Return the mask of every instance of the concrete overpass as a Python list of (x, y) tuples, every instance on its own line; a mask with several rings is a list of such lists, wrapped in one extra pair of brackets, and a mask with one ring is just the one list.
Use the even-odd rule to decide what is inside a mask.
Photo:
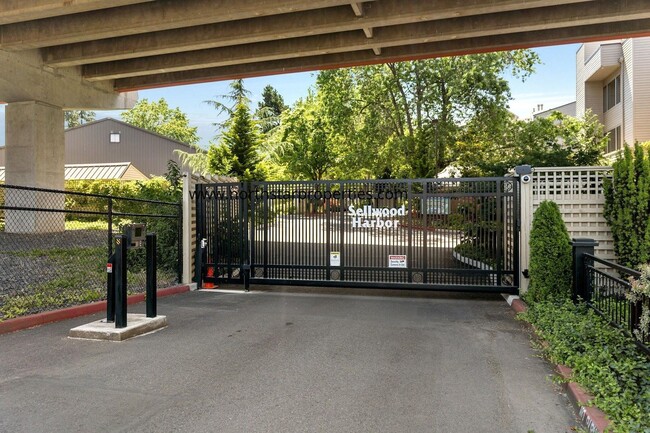
[(6, 102), (6, 182), (12, 184), (63, 188), (63, 109), (115, 109), (132, 107), (137, 97), (135, 90), (154, 87), (424, 58), (650, 34), (650, 2), (645, 0), (357, 0), (80, 0), (3, 0), (0, 5), (0, 101)]

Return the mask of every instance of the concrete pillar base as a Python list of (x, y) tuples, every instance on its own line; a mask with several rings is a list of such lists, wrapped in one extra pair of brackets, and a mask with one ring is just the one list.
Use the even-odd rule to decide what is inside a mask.
[[(65, 156), (64, 117), (62, 109), (39, 101), (9, 103), (6, 108), (6, 168), (5, 181), (7, 185), (64, 190), (64, 160)], [(5, 206), (27, 208), (31, 210), (5, 210), (5, 231), (16, 233), (43, 233), (64, 231), (64, 213), (47, 211), (49, 209), (64, 209), (65, 194), (39, 191), (14, 189), (7, 188)]]

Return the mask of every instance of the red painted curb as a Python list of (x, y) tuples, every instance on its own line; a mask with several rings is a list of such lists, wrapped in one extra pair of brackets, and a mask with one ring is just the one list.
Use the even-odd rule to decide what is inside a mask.
[[(610, 425), (610, 421), (607, 418), (606, 414), (596, 407), (589, 406), (589, 402), (594, 398), (584, 390), (578, 383), (569, 381), (573, 374), (571, 368), (557, 363), (556, 368), (557, 373), (563, 378), (567, 380), (564, 384), (564, 386), (570, 399), (578, 411), (582, 420), (587, 426), (590, 432), (599, 432), (604, 433)], [(514, 299), (510, 306), (518, 313), (526, 312), (528, 308), (526, 303), (520, 299)], [(533, 327), (536, 333), (538, 331)]]
[(521, 313), (526, 312), (528, 308), (526, 304), (520, 299), (514, 299), (511, 304), (511, 306), (515, 311), (517, 313)]
[[(574, 404), (577, 408), (582, 419), (587, 425), (591, 431), (605, 432), (611, 423), (607, 418), (606, 414), (596, 407), (589, 406), (589, 402), (594, 398), (584, 390), (580, 385), (575, 382), (565, 382), (565, 388)], [(573, 373), (571, 368), (558, 364), (556, 368), (558, 374), (569, 381)]]
[[(33, 327), (45, 324), (97, 313), (106, 310), (106, 301), (99, 301), (93, 303), (80, 305), (57, 310), (34, 314), (7, 320), (0, 323), (0, 334), (8, 333)], [(180, 285), (158, 290), (157, 297), (165, 297), (189, 291), (190, 287), (187, 285)], [(145, 295), (142, 293), (129, 296), (126, 302), (130, 305), (144, 301)]]

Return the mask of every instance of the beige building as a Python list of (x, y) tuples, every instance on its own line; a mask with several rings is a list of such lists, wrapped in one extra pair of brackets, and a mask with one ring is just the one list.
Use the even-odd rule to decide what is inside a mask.
[(576, 116), (582, 116), (589, 109), (598, 116), (610, 138), (607, 151), (611, 153), (621, 149), (624, 143), (632, 144), (637, 141), (642, 142), (650, 140), (650, 38), (635, 38), (583, 44), (576, 53)]

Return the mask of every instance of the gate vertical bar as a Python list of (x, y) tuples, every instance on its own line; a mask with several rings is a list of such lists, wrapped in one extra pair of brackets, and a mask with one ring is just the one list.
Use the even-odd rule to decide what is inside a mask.
[(413, 211), (413, 203), (414, 199), (413, 186), (413, 181), (408, 181), (408, 201), (409, 205), (408, 220), (409, 227), (408, 232), (407, 265), (408, 278), (408, 282), (411, 283), (413, 282), (413, 271), (412, 273), (414, 256), (413, 255), (413, 217), (412, 219)]
[(250, 193), (250, 182), (243, 182), (240, 187), (240, 191), (245, 191), (247, 194), (241, 194), (243, 203), (243, 206), (239, 206), (243, 209), (243, 218), (240, 218), (240, 258), (239, 263), (240, 281), (244, 282), (247, 286), (247, 276), (246, 274), (250, 265), (249, 233), (250, 222), (248, 201), (251, 200)]
[(256, 199), (257, 184), (253, 183), (250, 187), (250, 198), (251, 204), (250, 209), (251, 215), (250, 222), (250, 242), (249, 246), (250, 254), (250, 260), (249, 265), (252, 273), (253, 267), (256, 262), (256, 244), (255, 240), (256, 238), (255, 234), (256, 230), (256, 221), (257, 197)]
[[(237, 201), (233, 198), (232, 193), (232, 186), (228, 185), (227, 189), (228, 195), (226, 201), (226, 206), (227, 228), (228, 239), (227, 246), (227, 277), (229, 281), (232, 277), (232, 242), (233, 232), (232, 221), (234, 212), (233, 207), (233, 203), (237, 203), (239, 207), (239, 195), (237, 195)], [(240, 211), (238, 208), (238, 215)]]
[(519, 288), (520, 286), (520, 243), (519, 245), (520, 239), (521, 219), (520, 186), (520, 177), (515, 177), (513, 180), (513, 214), (511, 223), (513, 228), (513, 257), (512, 261), (514, 276), (514, 287)]
[(268, 256), (269, 252), (268, 237), (269, 227), (268, 223), (269, 215), (269, 207), (270, 203), (269, 200), (268, 185), (263, 188), (264, 223), (263, 228), (263, 274), (264, 278), (268, 278)]
[(502, 286), (502, 271), (505, 254), (503, 246), (503, 240), (504, 230), (506, 222), (503, 216), (502, 202), (503, 198), (502, 192), (502, 188), (505, 188), (505, 179), (495, 181), (496, 189), (496, 197), (497, 213), (496, 217), (497, 225), (496, 248), (497, 252), (496, 257), (496, 265), (497, 269), (496, 280), (496, 286)]
[(428, 211), (428, 201), (429, 181), (424, 181), (424, 187), (422, 197), (421, 210), (420, 214), (423, 219), (422, 227), (423, 225), (423, 237), (422, 241), (423, 245), (422, 256), (422, 281), (425, 285), (428, 281)]
[(345, 208), (345, 194), (344, 183), (340, 181), (341, 201), (341, 210), (339, 218), (340, 220), (340, 264), (339, 281), (344, 281), (346, 256), (345, 249), (345, 228), (344, 226), (345, 222), (343, 209)]
[(179, 285), (182, 281), (183, 269), (183, 209), (182, 205), (178, 207), (177, 233), (177, 282)]
[(202, 289), (202, 264), (203, 256), (202, 239), (204, 238), (205, 226), (205, 216), (204, 193), (204, 188), (202, 184), (197, 184), (195, 188), (196, 212), (196, 237), (195, 260), (195, 268), (194, 272), (197, 285), (197, 289)]
[[(331, 265), (330, 254), (332, 250), (331, 247), (331, 236), (330, 232), (331, 228), (331, 203), (332, 199), (328, 199), (326, 202), (326, 227), (325, 240), (326, 244), (325, 248), (326, 256), (325, 258), (326, 262), (326, 280), (331, 280)], [(325, 190), (330, 192), (331, 197), (331, 183), (327, 181)]]

